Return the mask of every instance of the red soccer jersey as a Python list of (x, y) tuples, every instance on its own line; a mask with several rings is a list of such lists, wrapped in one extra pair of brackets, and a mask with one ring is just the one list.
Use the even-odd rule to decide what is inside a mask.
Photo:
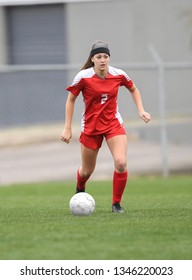
[(73, 81), (72, 85), (66, 89), (76, 96), (78, 96), (80, 92), (82, 92), (85, 108), (82, 117), (81, 127), (81, 131), (88, 135), (96, 135), (105, 133), (118, 126), (123, 123), (123, 121), (118, 109), (117, 99), (118, 95), (118, 90), (120, 86), (124, 86), (129, 89), (134, 85), (132, 81), (125, 72), (119, 69), (109, 66), (109, 71), (107, 77), (103, 79), (98, 76), (95, 72), (93, 67), (80, 71), (76, 76)]

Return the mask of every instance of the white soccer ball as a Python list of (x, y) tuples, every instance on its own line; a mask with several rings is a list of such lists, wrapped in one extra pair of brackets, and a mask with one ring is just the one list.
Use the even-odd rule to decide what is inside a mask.
[(69, 207), (72, 214), (74, 215), (83, 216), (90, 215), (94, 212), (95, 208), (95, 201), (93, 197), (89, 194), (84, 192), (80, 192), (76, 194), (71, 198), (71, 199), (69, 203)]

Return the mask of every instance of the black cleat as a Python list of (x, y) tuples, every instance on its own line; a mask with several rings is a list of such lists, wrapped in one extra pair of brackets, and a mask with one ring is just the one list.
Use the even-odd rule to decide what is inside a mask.
[(85, 189), (82, 190), (77, 187), (76, 188), (76, 193), (85, 192)]
[(118, 202), (115, 202), (112, 206), (112, 212), (117, 213), (124, 213), (124, 209), (122, 208)]

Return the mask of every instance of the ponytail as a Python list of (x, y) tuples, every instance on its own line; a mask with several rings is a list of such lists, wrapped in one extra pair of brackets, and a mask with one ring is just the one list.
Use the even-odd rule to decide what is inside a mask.
[(91, 55), (90, 54), (87, 60), (83, 66), (82, 66), (81, 70), (87, 69), (93, 67), (94, 65), (94, 64), (91, 59)]

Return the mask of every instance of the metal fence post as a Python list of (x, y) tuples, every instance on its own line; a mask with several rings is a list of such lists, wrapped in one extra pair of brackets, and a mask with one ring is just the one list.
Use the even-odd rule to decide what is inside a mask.
[(162, 167), (162, 172), (164, 177), (166, 177), (169, 175), (168, 160), (167, 136), (166, 121), (165, 102), (165, 87), (164, 70), (164, 66), (162, 61), (160, 57), (155, 48), (151, 45), (149, 45), (149, 49), (153, 57), (153, 58), (157, 64), (158, 68), (158, 91), (159, 103), (160, 123), (160, 129), (161, 147)]

